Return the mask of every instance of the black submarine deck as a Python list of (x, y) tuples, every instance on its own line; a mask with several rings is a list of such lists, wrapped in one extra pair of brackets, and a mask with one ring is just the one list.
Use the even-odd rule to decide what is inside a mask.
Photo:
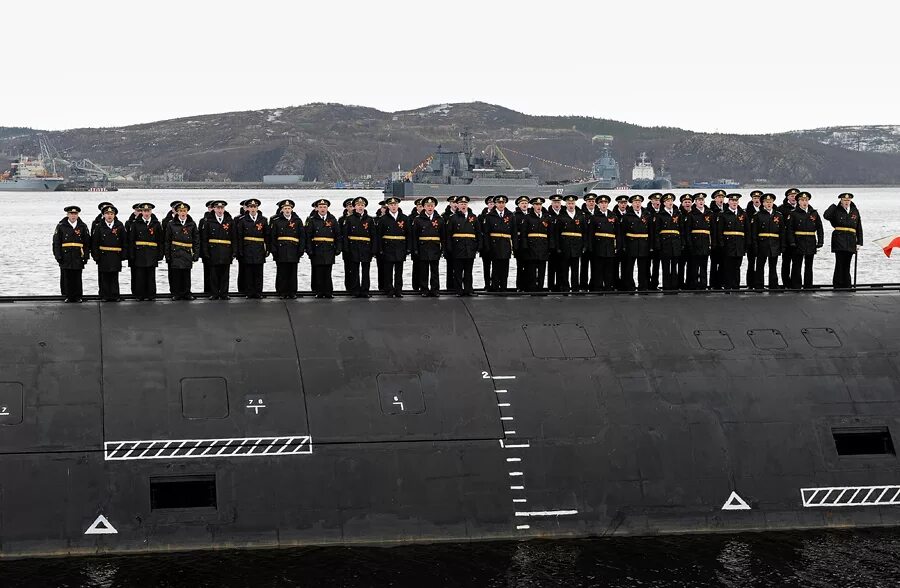
[(63, 304), (56, 299), (0, 297), (0, 557), (368, 543), (373, 544), (879, 526), (900, 524), (900, 469), (892, 435), (900, 431), (900, 297), (896, 283), (841, 292), (725, 293), (499, 296), (314, 301), (292, 300)]

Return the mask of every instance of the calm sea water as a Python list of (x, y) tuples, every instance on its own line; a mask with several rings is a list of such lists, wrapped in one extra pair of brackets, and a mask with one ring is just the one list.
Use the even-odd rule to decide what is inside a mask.
[[(0, 295), (29, 295), (58, 294), (58, 269), (52, 256), (51, 239), (55, 225), (64, 216), (63, 207), (73, 203), (83, 208), (82, 216), (89, 226), (97, 213), (97, 204), (105, 199), (111, 201), (120, 209), (123, 220), (134, 203), (146, 201), (155, 203), (160, 220), (166, 212), (171, 201), (178, 199), (190, 203), (195, 221), (201, 218), (206, 200), (221, 198), (229, 203), (228, 210), (235, 215), (238, 210), (238, 202), (252, 196), (262, 200), (262, 214), (269, 216), (276, 214), (276, 201), (291, 197), (297, 204), (297, 212), (304, 218), (310, 209), (311, 201), (324, 197), (332, 201), (331, 211), (339, 215), (341, 200), (363, 194), (370, 202), (369, 211), (374, 212), (382, 194), (377, 191), (265, 190), (121, 190), (113, 193), (28, 193), (0, 192), (0, 248), (5, 254), (0, 256)], [(861, 211), (866, 241), (900, 232), (900, 188), (848, 188), (855, 193), (855, 202)], [(876, 246), (866, 245), (859, 254), (858, 283), (900, 282), (900, 254), (888, 260)], [(828, 250), (829, 229), (826, 222), (826, 246), (815, 259), (816, 283), (830, 284), (833, 267), (833, 257)], [(844, 188), (824, 188), (813, 191), (812, 206), (822, 212)], [(92, 261), (84, 271), (84, 291), (88, 294), (97, 294), (97, 271)], [(275, 265), (270, 258), (264, 269), (264, 290), (274, 291)], [(300, 290), (309, 290), (310, 268), (305, 257), (300, 263)], [(159, 292), (168, 292), (167, 273), (164, 262), (156, 272)], [(192, 276), (194, 291), (202, 290), (202, 266), (196, 263)], [(344, 272), (340, 259), (333, 271), (336, 288), (342, 289)], [(130, 278), (127, 269), (119, 276), (122, 292), (130, 292)], [(481, 263), (475, 261), (474, 278), (476, 287), (483, 285)], [(411, 287), (411, 262), (405, 264), (404, 286)], [(515, 282), (515, 263), (511, 267), (510, 284)], [(403, 203), (400, 208), (409, 213), (412, 203)], [(232, 290), (236, 289), (236, 271), (232, 271)], [(783, 194), (784, 188), (774, 188), (776, 195)], [(476, 212), (482, 208), (482, 203), (474, 203)], [(375, 279), (374, 264), (370, 272)]]
[[(0, 587), (29, 586), (92, 587), (172, 586), (199, 587), (366, 587), (370, 586), (423, 587), (540, 587), (723, 586), (900, 587), (900, 531), (888, 530), (843, 531), (490, 543), (372, 548), (328, 548), (10, 561), (0, 562)], [(199, 216), (207, 199), (224, 198), (234, 214), (237, 202), (252, 195), (263, 201), (263, 214), (274, 214), (275, 202), (288, 196), (298, 202), (298, 213), (304, 214), (313, 199), (327, 197), (339, 207), (341, 199), (362, 193), (373, 203), (380, 199), (379, 192), (277, 190), (254, 192), (239, 190), (191, 191), (163, 190), (126, 190), (105, 194), (77, 193), (26, 194), (0, 193), (0, 295), (57, 294), (58, 275), (50, 247), (51, 235), (65, 205), (80, 204), (89, 220), (95, 216), (97, 202), (108, 197), (123, 211), (138, 201), (153, 201), (163, 212), (170, 200), (185, 199)], [(852, 189), (862, 214), (867, 244), (874, 238), (900, 233), (900, 189)], [(858, 283), (900, 282), (900, 254), (890, 260), (869, 243), (860, 253)], [(816, 259), (817, 283), (829, 283), (833, 264), (826, 247)], [(813, 207), (822, 210), (844, 189), (814, 189)], [(96, 271), (91, 263), (85, 273), (85, 292), (96, 292)], [(266, 289), (274, 289), (274, 263), (266, 266)], [(301, 263), (301, 288), (309, 288), (309, 266)], [(165, 269), (158, 272), (159, 290), (167, 291)], [(341, 264), (335, 266), (336, 285), (342, 282)], [(122, 273), (123, 291), (128, 291), (128, 271)], [(476, 263), (476, 286), (481, 283), (480, 264)], [(203, 284), (199, 265), (193, 283)]]

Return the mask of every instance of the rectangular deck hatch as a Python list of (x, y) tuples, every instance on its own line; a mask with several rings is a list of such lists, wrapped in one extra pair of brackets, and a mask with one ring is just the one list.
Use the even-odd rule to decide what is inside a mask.
[(215, 474), (205, 475), (177, 476), (167, 477), (154, 477), (150, 479), (151, 510), (208, 508), (217, 509)]
[(832, 434), (838, 455), (844, 456), (883, 455), (896, 455), (895, 450), (888, 427), (867, 427), (865, 428), (832, 428)]

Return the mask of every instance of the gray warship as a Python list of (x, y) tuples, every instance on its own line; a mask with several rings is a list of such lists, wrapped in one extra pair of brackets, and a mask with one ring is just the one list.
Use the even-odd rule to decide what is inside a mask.
[(592, 190), (608, 190), (618, 188), (621, 184), (621, 180), (619, 166), (617, 162), (610, 153), (610, 144), (613, 139), (611, 135), (597, 135), (591, 141), (603, 143), (600, 156), (593, 164), (592, 169), (592, 175), (596, 181)]
[(474, 154), (470, 133), (462, 132), (463, 143), (462, 150), (445, 150), (441, 145), (417, 166), (408, 172), (396, 171), (384, 189), (385, 196), (392, 196), (402, 199), (412, 199), (426, 196), (443, 197), (464, 195), (473, 198), (482, 198), (499, 194), (549, 197), (556, 194), (564, 195), (571, 194), (582, 196), (596, 184), (596, 180), (590, 177), (578, 180), (551, 182), (543, 182), (527, 167), (515, 168), (506, 157), (499, 146), (493, 145), (482, 155)]

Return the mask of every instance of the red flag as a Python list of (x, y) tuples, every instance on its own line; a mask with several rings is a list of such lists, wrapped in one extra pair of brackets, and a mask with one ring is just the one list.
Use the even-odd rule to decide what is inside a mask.
[(874, 240), (874, 242), (882, 248), (886, 256), (890, 258), (892, 249), (900, 247), (900, 235), (895, 235), (887, 237)]

